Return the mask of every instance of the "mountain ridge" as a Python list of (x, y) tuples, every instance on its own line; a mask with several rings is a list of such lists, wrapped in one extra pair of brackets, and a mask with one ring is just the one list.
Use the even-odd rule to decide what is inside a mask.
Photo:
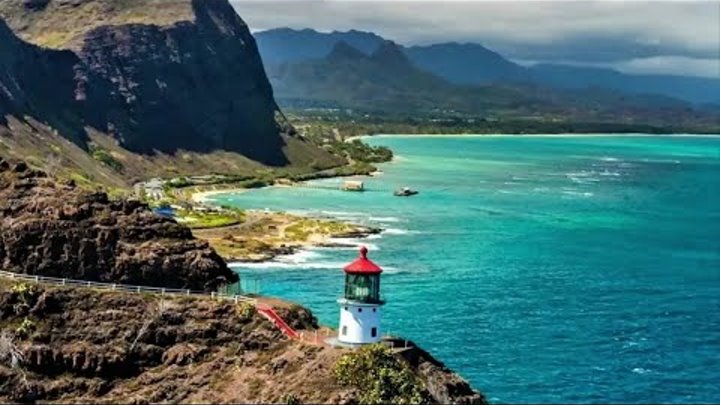
[(316, 107), (357, 109), (382, 116), (395, 115), (440, 115), (499, 118), (509, 120), (599, 124), (614, 124), (647, 128), (685, 128), (692, 126), (717, 128), (720, 121), (716, 112), (692, 110), (688, 103), (664, 96), (637, 94), (626, 94), (607, 89), (550, 89), (530, 83), (521, 85), (513, 82), (486, 85), (464, 86), (449, 81), (417, 67), (402, 52), (397, 44), (388, 41), (372, 55), (366, 56), (358, 50), (349, 50), (347, 44), (341, 46), (345, 55), (352, 55), (354, 59), (350, 60), (335, 57), (336, 53), (332, 52), (328, 57), (295, 63), (286, 63), (278, 67), (268, 66), (269, 77), (273, 81), (278, 99), (286, 106), (292, 108)]
[(261, 55), (265, 64), (276, 65), (288, 62), (296, 62), (311, 59), (326, 57), (337, 42), (342, 41), (368, 55), (370, 54), (385, 40), (376, 34), (354, 30), (344, 32), (334, 31), (330, 33), (321, 33), (311, 29), (296, 30), (289, 28), (280, 28), (272, 30), (254, 33), (259, 49), (263, 50)]
[(386, 65), (386, 67), (394, 69), (406, 69), (411, 67), (412, 63), (408, 57), (404, 52), (402, 47), (392, 41), (386, 41), (379, 46), (370, 56), (370, 59), (377, 63), (381, 63)]
[[(437, 44), (403, 47), (404, 51), (416, 66), (456, 84), (467, 85), (484, 85), (496, 83), (511, 84), (526, 84), (530, 83), (560, 89), (586, 89), (596, 87), (603, 87), (609, 90), (625, 92), (629, 94), (655, 94), (671, 97), (698, 104), (720, 104), (720, 76), (716, 80), (698, 77), (663, 75), (643, 75), (629, 74), (606, 68), (597, 68), (602, 75), (614, 77), (616, 81), (601, 80), (586, 73), (585, 68), (569, 65), (561, 65), (565, 71), (559, 75), (544, 69), (545, 64), (534, 66), (523, 66), (480, 44), (471, 43), (446, 42)], [(316, 49), (312, 52), (306, 52), (307, 48), (303, 41), (292, 37), (294, 30), (285, 27), (282, 32), (286, 41), (290, 41), (296, 55), (305, 52), (307, 56), (303, 58), (283, 59), (281, 49), (275, 47), (277, 43), (282, 42), (276, 35), (277, 29), (264, 31), (255, 33), (263, 59), (270, 65), (275, 65), (290, 62), (294, 63), (324, 57), (327, 53), (323, 54)], [(312, 31), (314, 37), (323, 37), (314, 41), (337, 42), (338, 32), (323, 33), (308, 29), (303, 31)], [(377, 47), (386, 40), (376, 34), (365, 32), (364, 35), (374, 36), (373, 46)], [(358, 48), (366, 54), (372, 53), (375, 49), (365, 50)], [(272, 53), (271, 59), (265, 57)]]
[(358, 60), (367, 59), (369, 56), (356, 48), (350, 45), (344, 41), (340, 41), (336, 43), (326, 57), (327, 59), (332, 61), (353, 60)]
[[(501, 81), (527, 82), (531, 80), (528, 69), (508, 60), (498, 53), (491, 50), (480, 44), (470, 43), (447, 42), (423, 46), (412, 46), (405, 49), (411, 60), (422, 68), (457, 84), (484, 84)], [(457, 59), (462, 59), (462, 63), (457, 63)]]

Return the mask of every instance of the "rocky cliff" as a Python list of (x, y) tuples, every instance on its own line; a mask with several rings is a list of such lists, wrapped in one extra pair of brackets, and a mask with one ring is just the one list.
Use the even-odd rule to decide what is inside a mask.
[(227, 268), (224, 262), (206, 243), (194, 239), (189, 229), (172, 220), (155, 215), (144, 204), (134, 201), (109, 201), (105, 193), (87, 193), (79, 190), (72, 184), (58, 184), (39, 171), (31, 170), (23, 163), (11, 164), (0, 159), (0, 269), (21, 273), (87, 280), (166, 287), (213, 290), (222, 284), (238, 281), (237, 275)]
[(81, 130), (84, 125), (82, 107), (75, 99), (75, 75), (73, 67), (80, 61), (71, 51), (43, 50), (25, 43), (17, 38), (4, 22), (0, 19), (0, 125), (7, 124), (7, 115), (13, 115), (22, 118), (26, 116), (36, 116), (53, 127), (63, 131), (66, 137), (79, 144), (85, 140)]
[(238, 153), (260, 163), (276, 166), (286, 165), (291, 161), (286, 146), (293, 132), (277, 107), (253, 38), (246, 25), (226, 0), (164, 0), (156, 2), (141, 0), (119, 2), (111, 0), (5, 0), (0, 3), (0, 15), (13, 31), (0, 21), (0, 124), (8, 113), (19, 118), (32, 117), (82, 147), (86, 146), (88, 128), (113, 136), (122, 148), (139, 154), (172, 153), (179, 151), (209, 152), (221, 150)]
[[(255, 312), (251, 306), (191, 297), (174, 298), (14, 283), (0, 279), (0, 402), (115, 403), (332, 403), (358, 404), (367, 393), (339, 382), (335, 372), (339, 359), (352, 354), (349, 350), (289, 341), (271, 324)], [(411, 349), (405, 356), (385, 357), (382, 367), (404, 371), (406, 378), (400, 387), (392, 376), (398, 374), (378, 375), (371, 371), (354, 377), (371, 380), (384, 395), (381, 399), (384, 404), (398, 399), (396, 393), (408, 390), (418, 391), (423, 403), (485, 404), (483, 397), (468, 386), (466, 382), (423, 352)], [(317, 325), (309, 311), (296, 306), (284, 306), (276, 310), (295, 328), (313, 333)]]

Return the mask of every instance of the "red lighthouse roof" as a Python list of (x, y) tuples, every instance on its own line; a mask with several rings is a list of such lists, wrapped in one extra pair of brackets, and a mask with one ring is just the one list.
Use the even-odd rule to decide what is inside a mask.
[(344, 267), (344, 272), (351, 274), (378, 274), (382, 272), (382, 269), (370, 260), (367, 257), (368, 249), (364, 246), (360, 248), (360, 257), (351, 263)]

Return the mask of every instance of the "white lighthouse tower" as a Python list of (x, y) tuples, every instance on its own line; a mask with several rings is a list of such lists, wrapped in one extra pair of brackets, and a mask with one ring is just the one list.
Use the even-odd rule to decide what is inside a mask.
[(360, 250), (360, 257), (348, 265), (344, 267), (345, 279), (344, 297), (337, 300), (340, 306), (340, 319), (338, 337), (340, 343), (352, 345), (359, 345), (379, 342), (381, 338), (380, 326), (381, 314), (381, 307), (384, 303), (380, 298), (380, 276), (382, 269), (367, 258), (368, 249), (363, 246)]

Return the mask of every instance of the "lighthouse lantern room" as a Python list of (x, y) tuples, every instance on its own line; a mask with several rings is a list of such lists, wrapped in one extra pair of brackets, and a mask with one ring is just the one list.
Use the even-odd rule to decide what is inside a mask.
[(380, 276), (382, 269), (367, 258), (368, 249), (363, 246), (360, 250), (360, 257), (348, 265), (344, 267), (345, 279), (344, 297), (337, 300), (340, 306), (340, 319), (338, 335), (338, 341), (345, 344), (354, 345), (366, 344), (379, 342), (381, 338), (380, 331), (381, 307), (384, 303), (380, 298)]

